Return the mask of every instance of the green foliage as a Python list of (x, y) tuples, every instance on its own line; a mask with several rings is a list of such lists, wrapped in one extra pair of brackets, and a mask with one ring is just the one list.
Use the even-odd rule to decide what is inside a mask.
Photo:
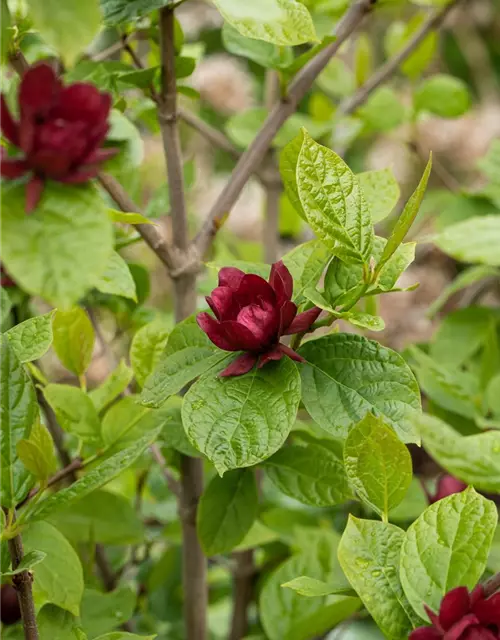
[(77, 376), (82, 375), (87, 369), (91, 360), (94, 343), (94, 330), (91, 322), (84, 310), (79, 307), (74, 307), (67, 311), (57, 311), (53, 321), (53, 331), (54, 335), (53, 342), (54, 349), (59, 359), (66, 368)]
[(362, 192), (367, 202), (370, 212), (373, 225), (379, 222), (390, 214), (398, 202), (400, 195), (400, 189), (398, 184), (391, 169), (385, 169), (376, 171), (368, 171), (357, 175)]
[(493, 266), (500, 266), (500, 256), (497, 248), (500, 241), (500, 215), (487, 215), (457, 223), (445, 229), (433, 239), (436, 245), (447, 254), (458, 260), (470, 263), (478, 263)]
[(34, 424), (28, 439), (22, 439), (17, 443), (16, 450), (19, 458), (28, 471), (34, 475), (43, 485), (51, 475), (55, 472), (57, 465), (55, 454), (53, 441), (47, 429), (38, 421)]
[(89, 396), (98, 414), (121, 395), (126, 389), (132, 380), (133, 376), (133, 372), (131, 368), (127, 366), (124, 360), (121, 360), (117, 366), (100, 386), (90, 392)]
[[(390, 24), (386, 32), (384, 43), (385, 50), (388, 56), (396, 55), (407, 43), (414, 34), (421, 27), (426, 16), (417, 13), (406, 23), (395, 21)], [(437, 36), (435, 32), (431, 30), (422, 41), (406, 59), (401, 66), (401, 70), (411, 79), (415, 79), (427, 68), (435, 53), (437, 46)]]
[(358, 111), (359, 115), (368, 129), (375, 132), (387, 132), (403, 124), (407, 118), (407, 111), (394, 90), (388, 87), (380, 87), (368, 98), (366, 102)]
[(403, 499), (408, 489), (412, 476), (412, 466), (411, 457), (406, 447), (398, 438), (392, 428), (386, 425), (382, 419), (376, 418), (371, 414), (367, 414), (349, 433), (345, 443), (344, 452), (345, 467), (348, 479), (360, 498), (375, 510), (386, 522), (390, 510), (397, 506)]
[(113, 252), (109, 258), (104, 270), (94, 285), (99, 292), (125, 297), (137, 302), (136, 285), (128, 266), (124, 260), (117, 252)]
[(109, 24), (118, 24), (142, 17), (159, 8), (170, 5), (172, 0), (100, 0), (100, 2), (105, 22)]
[(167, 343), (169, 332), (168, 328), (163, 320), (156, 320), (141, 327), (135, 334), (130, 347), (130, 361), (134, 374), (139, 385), (143, 386), (149, 375), (154, 371), (160, 360)]
[(308, 576), (300, 576), (281, 585), (282, 587), (291, 589), (302, 596), (311, 597), (321, 597), (329, 595), (353, 595), (354, 593), (349, 587), (338, 587)]
[(197, 530), (200, 542), (207, 556), (227, 553), (241, 542), (250, 529), (256, 518), (258, 510), (258, 495), (254, 472), (250, 469), (238, 469), (227, 473), (222, 478), (215, 476), (206, 489), (200, 501), (197, 516)]
[(81, 622), (83, 629), (90, 638), (96, 638), (114, 630), (132, 617), (136, 604), (137, 599), (135, 593), (128, 586), (122, 586), (106, 594), (93, 589), (85, 589), (82, 600), (81, 607)]
[(19, 360), (23, 363), (36, 360), (43, 356), (51, 346), (53, 338), (52, 327), (52, 321), (54, 313), (53, 311), (46, 314), (31, 318), (13, 327), (6, 333), (11, 345)]
[(40, 640), (81, 640), (82, 636), (79, 633), (79, 628), (74, 617), (69, 611), (52, 604), (46, 604), (39, 612), (37, 618), (37, 623)]
[(64, 430), (77, 436), (86, 442), (100, 441), (101, 437), (101, 427), (99, 417), (90, 397), (80, 389), (69, 385), (57, 384), (49, 384), (43, 390), (44, 396), (48, 403), (55, 413), (61, 426)]
[(2, 571), (2, 578), (11, 577), (19, 574), (25, 571), (31, 571), (32, 569), (46, 558), (46, 553), (39, 551), (31, 551), (24, 555), (21, 561), (15, 570), (6, 571)]
[(349, 334), (333, 334), (305, 343), (299, 352), (307, 362), (301, 369), (302, 385), (302, 399), (306, 408), (312, 417), (323, 429), (338, 437), (345, 437), (350, 427), (371, 412), (386, 419), (403, 442), (418, 442), (419, 438), (413, 422), (415, 412), (420, 410), (420, 398), (416, 380), (402, 357), (393, 351), (363, 337)]
[(414, 106), (417, 111), (427, 111), (438, 116), (445, 118), (455, 118), (461, 116), (468, 110), (470, 101), (469, 93), (467, 87), (464, 82), (454, 77), (443, 74), (436, 74), (423, 82), (417, 89), (414, 96)]
[(459, 586), (466, 586), (469, 590), (474, 587), (483, 573), (492, 538), (497, 524), (497, 510), (494, 503), (477, 494), (472, 488), (464, 492), (448, 496), (431, 505), (407, 530), (401, 549), (400, 576), (405, 594), (415, 611), (425, 620), (426, 616), (423, 604), (427, 604), (434, 611), (438, 610), (443, 595), (453, 588)]
[(247, 37), (240, 34), (238, 30), (226, 22), (223, 27), (222, 32), (222, 37), (224, 46), (227, 51), (235, 55), (247, 58), (266, 68), (274, 68), (278, 69), (288, 67), (293, 60), (293, 55), (291, 49), (268, 42)]
[[(221, 378), (209, 372), (193, 385), (186, 395), (182, 409), (182, 420), (188, 437), (194, 446), (208, 457), (221, 475), (227, 470), (250, 466), (262, 461), (279, 449), (287, 437), (295, 419), (300, 398), (300, 378), (295, 364), (286, 357), (278, 362), (272, 363), (261, 369), (254, 369), (243, 377)], [(217, 432), (213, 431), (213, 424), (218, 424)]]

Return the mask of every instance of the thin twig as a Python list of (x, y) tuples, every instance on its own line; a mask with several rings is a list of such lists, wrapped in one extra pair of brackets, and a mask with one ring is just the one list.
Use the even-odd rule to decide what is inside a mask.
[[(75, 477), (75, 472), (83, 468), (83, 462), (81, 458), (75, 458), (69, 465), (57, 471), (48, 481), (46, 485), (46, 489), (58, 483), (62, 480), (68, 477)], [(40, 492), (40, 487), (36, 487), (31, 490), (26, 498), (16, 506), (18, 509)]]
[(178, 107), (178, 116), (188, 125), (199, 133), (209, 141), (232, 156), (232, 157), (239, 160), (241, 153), (225, 135), (220, 131), (216, 129), (191, 111), (182, 107)]
[(233, 572), (233, 610), (230, 631), (228, 636), (228, 640), (240, 640), (245, 637), (248, 631), (248, 609), (252, 600), (255, 574), (256, 572), (253, 560), (253, 550), (249, 549), (241, 552), (234, 553), (233, 556), (236, 562), (236, 566)]
[(8, 54), (8, 60), (10, 64), (16, 73), (21, 77), (26, 72), (30, 65), (29, 64), (21, 50), (17, 50), (12, 52)]
[(500, 589), (500, 571), (486, 581), (483, 586), (485, 597), (489, 597), (495, 593)]
[(261, 129), (251, 144), (240, 158), (227, 184), (210, 211), (195, 241), (201, 256), (205, 253), (221, 225), (238, 198), (244, 186), (255, 169), (263, 160), (275, 135), (282, 125), (296, 110), (298, 104), (306, 94), (319, 74), (339, 49), (343, 43), (360, 24), (375, 2), (371, 0), (357, 0), (351, 6), (336, 28), (336, 40), (322, 50), (297, 73), (290, 85), (286, 96), (270, 113)]
[[(24, 631), (25, 640), (38, 640), (39, 636), (36, 619), (36, 614), (32, 590), (33, 577), (30, 571), (26, 570), (12, 577), (13, 586), (17, 590)], [(8, 541), (8, 545), (12, 563), (12, 567), (15, 571), (20, 564), (24, 556), (24, 552), (22, 542), (21, 535), (19, 534)]]
[(457, 5), (460, 0), (453, 0), (446, 6), (440, 10), (433, 11), (429, 17), (413, 35), (402, 49), (385, 63), (382, 67), (369, 78), (367, 82), (358, 89), (355, 94), (341, 103), (337, 111), (337, 115), (347, 115), (352, 113), (363, 104), (364, 104), (371, 93), (380, 86), (391, 76), (431, 32), (439, 28), (450, 11)]
[(165, 459), (161, 452), (160, 448), (157, 444), (153, 444), (150, 448), (151, 453), (158, 464), (169, 489), (177, 498), (181, 495), (181, 489), (179, 483), (169, 470)]

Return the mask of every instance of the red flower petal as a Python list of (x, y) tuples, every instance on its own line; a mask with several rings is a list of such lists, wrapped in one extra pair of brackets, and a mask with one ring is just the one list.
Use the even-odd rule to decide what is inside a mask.
[(207, 313), (203, 311), (203, 313), (198, 314), (196, 319), (198, 324), (212, 342), (221, 349), (228, 351), (237, 351), (241, 349), (237, 346), (236, 346), (227, 338), (226, 334), (221, 327), (220, 323)]
[(447, 630), (444, 637), (448, 640), (461, 640), (465, 631), (471, 627), (479, 624), (479, 620), (477, 618), (474, 614), (467, 614), (457, 621), (452, 627)]
[(486, 599), (480, 600), (474, 604), (472, 610), (482, 624), (495, 625), (500, 629), (500, 592), (498, 592)]
[(460, 636), (460, 640), (498, 640), (500, 637), (500, 635), (496, 635), (491, 631), (486, 628), (479, 626), (475, 626), (466, 630), (464, 634)]
[(277, 337), (279, 325), (279, 318), (275, 309), (264, 301), (263, 306), (256, 304), (251, 304), (244, 307), (238, 314), (236, 319), (238, 324), (244, 326), (251, 332), (258, 342), (259, 349), (275, 341)]
[(219, 286), (214, 289), (209, 297), (205, 298), (207, 302), (217, 318), (217, 319), (221, 321), (225, 319), (230, 320), (236, 319), (237, 314), (239, 310), (239, 306), (235, 303), (234, 292), (230, 287), (224, 286)]
[(455, 624), (464, 616), (470, 612), (471, 605), (469, 592), (466, 587), (457, 587), (446, 594), (442, 599), (439, 612), (439, 622), (442, 628), (446, 631), (450, 629)]
[(441, 633), (436, 630), (432, 627), (420, 627), (411, 632), (410, 637), (409, 635), (409, 640), (438, 640), (442, 637)]
[(37, 206), (42, 194), (44, 186), (44, 182), (41, 178), (37, 176), (33, 176), (27, 185), (26, 190), (26, 213), (28, 214), (32, 212)]
[(24, 74), (21, 81), (19, 89), (19, 100), (21, 115), (21, 128), (25, 125), (25, 118), (30, 119), (35, 116), (45, 116), (54, 104), (61, 91), (62, 85), (51, 66), (45, 63), (41, 63), (30, 67)]
[(278, 304), (282, 304), (285, 300), (291, 300), (293, 292), (293, 279), (289, 271), (282, 261), (272, 264), (269, 282), (274, 291), (275, 291)]
[(220, 323), (221, 328), (229, 342), (235, 347), (232, 350), (257, 351), (261, 351), (263, 345), (259, 339), (252, 332), (249, 328), (236, 321), (225, 321)]
[(259, 369), (266, 365), (270, 361), (276, 361), (281, 359), (285, 355), (281, 348), (281, 345), (276, 345), (270, 350), (265, 353), (260, 357), (258, 367)]
[(107, 120), (111, 105), (111, 99), (109, 94), (100, 92), (94, 85), (88, 83), (78, 82), (65, 87), (61, 92), (60, 97), (54, 109), (54, 117), (58, 118), (62, 118), (68, 121), (82, 121), (88, 123), (88, 125), (93, 126)]
[(256, 361), (258, 356), (256, 354), (248, 353), (244, 353), (236, 358), (233, 362), (220, 373), (219, 376), (222, 377), (238, 376), (243, 375), (249, 372), (253, 367)]
[(115, 147), (105, 147), (107, 148), (98, 149), (91, 152), (83, 161), (85, 165), (97, 165), (102, 163), (113, 157), (118, 153), (119, 153), (120, 149)]
[(3, 136), (12, 144), (19, 147), (19, 125), (14, 120), (7, 105), (4, 95), (2, 93), (1, 98), (1, 102), (0, 123)]
[(58, 177), (57, 181), (68, 184), (81, 184), (86, 182), (98, 176), (99, 170), (97, 167), (89, 168), (81, 167), (77, 170), (63, 177)]
[(220, 270), (218, 275), (219, 281), (218, 280), (219, 286), (226, 286), (234, 290), (237, 290), (243, 277), (245, 276), (245, 273), (239, 269), (234, 267), (225, 267)]
[(447, 473), (440, 478), (438, 482), (436, 491), (432, 499), (432, 502), (436, 502), (441, 499), (453, 494), (458, 493), (466, 489), (467, 485), (461, 481)]
[(290, 335), (302, 332), (308, 330), (318, 317), (322, 310), (316, 307), (314, 307), (307, 311), (301, 313), (296, 316), (283, 335)]
[(276, 305), (276, 296), (271, 286), (266, 280), (255, 274), (245, 274), (241, 280), (238, 288), (235, 293), (236, 299), (241, 308), (250, 304), (257, 302), (261, 298), (272, 305)]
[(282, 354), (286, 355), (293, 360), (302, 363), (306, 363), (305, 359), (289, 347), (287, 345), (281, 344), (280, 345), (280, 350), (284, 353)]
[(26, 173), (29, 169), (24, 159), (20, 159), (10, 158), (2, 154), (0, 160), (0, 169), (2, 177), (11, 178), (16, 178), (20, 177)]
[(294, 302), (289, 301), (285, 301), (280, 310), (280, 319), (279, 336), (283, 335), (286, 331), (294, 319), (296, 315), (297, 311), (297, 307)]

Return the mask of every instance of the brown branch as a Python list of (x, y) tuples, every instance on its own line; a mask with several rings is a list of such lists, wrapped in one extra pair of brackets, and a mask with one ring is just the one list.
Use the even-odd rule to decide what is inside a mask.
[(202, 119), (190, 110), (179, 107), (178, 110), (178, 117), (213, 144), (229, 154), (236, 159), (240, 159), (241, 153), (225, 135), (220, 131), (216, 129)]
[[(38, 640), (39, 636), (36, 619), (36, 614), (32, 591), (32, 585), (33, 579), (30, 570), (26, 570), (12, 577), (13, 585), (17, 591), (24, 631), (25, 640)], [(15, 571), (20, 564), (24, 556), (24, 552), (22, 542), (21, 535), (19, 534), (8, 541), (8, 546), (12, 562), (12, 567)]]
[(323, 49), (298, 72), (289, 87), (287, 95), (270, 113), (261, 129), (252, 143), (241, 156), (226, 186), (213, 206), (195, 240), (196, 245), (201, 256), (205, 253), (225, 218), (238, 198), (244, 186), (255, 169), (263, 160), (275, 135), (282, 125), (296, 110), (299, 103), (306, 94), (316, 78), (339, 49), (343, 43), (358, 26), (374, 4), (374, 0), (357, 0), (351, 6), (337, 27), (335, 41)]
[(484, 593), (485, 593), (485, 597), (489, 597), (495, 593), (500, 589), (500, 571), (486, 581), (483, 585)]
[[(203, 490), (203, 460), (182, 455), (180, 466), (180, 477), (181, 491), (178, 506), (182, 529), (183, 578), (185, 633), (187, 640), (205, 640), (207, 636), (206, 617), (208, 605), (208, 596), (206, 576), (207, 562), (197, 536), (196, 521), (197, 506)], [(162, 89), (158, 106), (158, 115), (162, 133), (170, 194), (173, 237), (174, 246), (176, 250), (185, 254), (189, 246), (189, 240), (182, 168), (182, 158), (178, 128), (177, 95), (175, 67), (174, 34), (174, 17), (172, 8), (162, 8), (160, 12), (160, 46), (162, 70)], [(196, 273), (183, 273), (174, 279), (175, 318), (178, 323), (196, 310)]]
[[(282, 187), (280, 181), (269, 181), (265, 186), (265, 205), (263, 231), (263, 237), (264, 257), (266, 263), (273, 264), (277, 259), (279, 251), (279, 211), (280, 199)], [(279, 100), (279, 74), (274, 70), (267, 70), (265, 78), (265, 93), (264, 100), (266, 109), (270, 112)], [(269, 149), (267, 156), (267, 163), (270, 168), (277, 171), (277, 160), (273, 149)]]
[(248, 631), (248, 608), (252, 600), (253, 595), (254, 581), (256, 571), (254, 566), (253, 557), (253, 550), (251, 549), (245, 551), (234, 553), (233, 557), (236, 561), (236, 565), (233, 575), (233, 610), (229, 635), (227, 640), (240, 640), (245, 637)]
[[(73, 479), (72, 481), (76, 480), (75, 472), (83, 468), (83, 462), (81, 458), (76, 458), (66, 466), (55, 473), (48, 481), (46, 485), (46, 489), (58, 483), (65, 478), (70, 477)], [(18, 509), (40, 492), (40, 487), (36, 487), (31, 490), (26, 498), (16, 506)]]
[(165, 459), (161, 452), (160, 448), (157, 444), (153, 444), (150, 448), (151, 453), (158, 464), (169, 489), (176, 497), (179, 497), (181, 493), (181, 489), (179, 484), (175, 477), (171, 473), (167, 467), (167, 464)]
[(22, 78), (23, 75), (30, 66), (24, 55), (21, 50), (17, 50), (9, 53), (8, 58), (9, 63), (17, 74)]
[(431, 32), (439, 28), (450, 11), (457, 5), (460, 0), (453, 0), (446, 6), (440, 10), (433, 11), (429, 17), (413, 35), (404, 47), (395, 55), (391, 58), (376, 72), (370, 77), (368, 81), (357, 90), (355, 94), (342, 102), (337, 111), (338, 116), (352, 114), (360, 106), (365, 103), (371, 93), (380, 86), (390, 77), (421, 43), (427, 36)]

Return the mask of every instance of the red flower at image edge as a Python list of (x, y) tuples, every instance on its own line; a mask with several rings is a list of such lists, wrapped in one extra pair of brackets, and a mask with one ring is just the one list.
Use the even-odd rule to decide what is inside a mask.
[(45, 178), (65, 183), (83, 183), (97, 175), (101, 163), (116, 154), (118, 149), (109, 148), (99, 149), (109, 129), (108, 118), (111, 106), (110, 94), (99, 92), (97, 88), (87, 83), (75, 83), (65, 87), (49, 64), (41, 63), (29, 68), (23, 76), (19, 88), (18, 97), (20, 120), (16, 122), (9, 111), (4, 95), (1, 96), (1, 130), (4, 137), (23, 152), (23, 157), (8, 157), (2, 148), (1, 175), (7, 178), (18, 178), (28, 173), (32, 175), (27, 187), (26, 202), (26, 213), (32, 212), (41, 197)]
[(425, 609), (433, 626), (419, 628), (410, 633), (409, 640), (500, 640), (500, 592), (485, 599), (483, 587), (479, 584), (470, 594), (466, 587), (458, 587), (450, 591), (443, 597), (440, 607), (439, 614), (435, 614), (425, 605)]
[(293, 334), (308, 330), (322, 311), (316, 307), (297, 315), (297, 306), (291, 301), (293, 290), (293, 278), (281, 260), (272, 265), (269, 282), (255, 274), (246, 274), (237, 268), (229, 267), (222, 268), (219, 273), (219, 284), (206, 299), (216, 318), (205, 312), (197, 315), (198, 324), (216, 346), (226, 351), (246, 351), (228, 366), (220, 375), (225, 376), (235, 376), (244, 374), (251, 370), (255, 363), (259, 360), (259, 368), (263, 367), (268, 361), (281, 359), (284, 355), (301, 362), (305, 361), (295, 351), (279, 342), (280, 336)]
[(437, 483), (435, 493), (429, 496), (429, 501), (433, 503), (453, 494), (461, 492), (467, 488), (467, 484), (448, 474), (444, 474), (439, 479)]

